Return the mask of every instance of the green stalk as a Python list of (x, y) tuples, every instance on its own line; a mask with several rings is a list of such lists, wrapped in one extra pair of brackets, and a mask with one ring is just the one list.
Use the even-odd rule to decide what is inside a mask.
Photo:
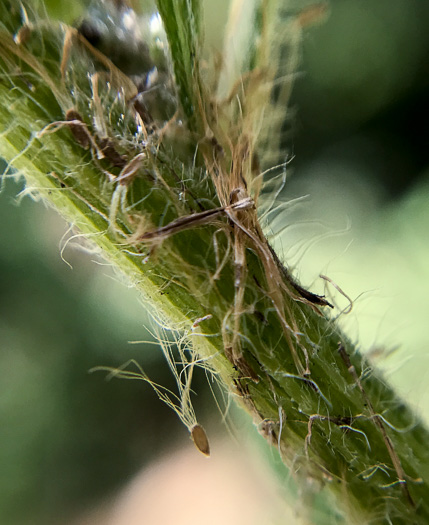
[(287, 100), (291, 85), (285, 83), (273, 103), (271, 87), (277, 71), (270, 66), (275, 57), (278, 63), (281, 34), (289, 45), (287, 69), (293, 68), (304, 17), (290, 15), (284, 32), (279, 31), (279, 23), (285, 24), (284, 14), (275, 1), (254, 2), (245, 38), (257, 42), (237, 65), (224, 68), (219, 85), (212, 87), (200, 75), (199, 2), (168, 0), (157, 2), (169, 38), (182, 124), (172, 121), (149, 132), (150, 122), (136, 110), (134, 84), (108, 60), (68, 28), (42, 20), (21, 31), (17, 44), (12, 37), (21, 28), (20, 3), (14, 0), (0, 5), (0, 134), (0, 153), (25, 180), (27, 191), (54, 206), (86, 238), (99, 246), (103, 254), (142, 291), (150, 308), (190, 335), (197, 328), (201, 336), (192, 338), (193, 347), (227, 389), (251, 415), (266, 439), (278, 447), (281, 457), (303, 487), (318, 486), (333, 495), (346, 523), (429, 523), (429, 434), (417, 417), (369, 363), (330, 317), (328, 303), (297, 285), (266, 242), (253, 203), (262, 203), (263, 181), (259, 170), (269, 162), (266, 152), (277, 123), (274, 117), (276, 103)]

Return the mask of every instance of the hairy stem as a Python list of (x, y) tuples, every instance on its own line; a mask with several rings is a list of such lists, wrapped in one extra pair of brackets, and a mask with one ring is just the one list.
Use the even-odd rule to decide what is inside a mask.
[[(175, 77), (165, 77), (158, 96), (150, 103), (139, 95), (136, 83), (74, 29), (40, 19), (23, 25), (19, 1), (5, 1), (0, 8), (2, 27), (0, 31), (0, 153), (26, 181), (26, 191), (52, 204), (85, 238), (98, 245), (104, 255), (141, 290), (151, 308), (189, 335), (189, 342), (238, 402), (245, 407), (268, 440), (278, 447), (282, 458), (303, 486), (317, 485), (334, 494), (347, 523), (429, 523), (429, 435), (416, 416), (363, 357), (329, 315), (329, 302), (297, 285), (264, 238), (258, 215), (270, 182), (260, 171), (271, 164), (269, 152), (278, 125), (273, 107), (280, 98), (287, 99), (290, 89), (290, 78), (276, 86), (277, 71), (270, 67), (274, 52), (288, 56), (286, 75), (294, 66), (300, 31), (314, 13), (310, 10), (285, 16), (275, 1), (251, 2), (250, 29), (243, 34), (255, 44), (233, 68), (227, 62), (215, 86), (201, 77), (199, 2), (158, 1), (167, 33)], [(152, 117), (165, 102), (176, 110), (163, 119)], [(286, 30), (279, 31), (279, 19)]]

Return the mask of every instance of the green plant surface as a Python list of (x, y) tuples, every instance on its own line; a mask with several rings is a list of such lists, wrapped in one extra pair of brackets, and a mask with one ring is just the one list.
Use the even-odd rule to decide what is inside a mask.
[[(273, 2), (254, 3), (248, 34), (253, 50), (225, 82), (232, 95), (220, 101), (212, 84), (203, 78), (199, 61), (200, 37), (200, 10), (198, 2), (158, 2), (169, 41), (177, 90), (166, 86), (165, 96), (176, 101), (178, 116), (159, 124), (134, 104), (138, 95), (135, 83), (70, 27), (38, 19), (23, 27), (19, 2), (6, 2), (1, 6), (0, 61), (1, 72), (0, 153), (25, 180), (27, 192), (52, 204), (84, 237), (99, 246), (107, 260), (117, 266), (142, 293), (158, 317), (182, 333), (182, 342), (192, 349), (254, 419), (266, 439), (278, 447), (280, 455), (302, 485), (318, 486), (333, 495), (346, 523), (427, 523), (429, 517), (428, 488), (429, 468), (428, 433), (413, 412), (370, 365), (338, 327), (324, 298), (311, 294), (297, 285), (264, 238), (256, 209), (277, 205), (262, 198), (268, 184), (281, 182), (283, 173), (267, 182), (261, 174), (269, 134), (263, 120), (273, 112), (272, 84), (278, 71), (269, 64), (279, 57), (279, 22), (283, 22), (291, 53), (296, 53), (300, 33), (312, 11), (289, 11)], [(280, 101), (288, 100), (290, 84), (284, 84)], [(184, 416), (189, 431), (198, 422)], [(143, 373), (128, 377), (144, 379)], [(294, 67), (295, 54), (287, 67)]]

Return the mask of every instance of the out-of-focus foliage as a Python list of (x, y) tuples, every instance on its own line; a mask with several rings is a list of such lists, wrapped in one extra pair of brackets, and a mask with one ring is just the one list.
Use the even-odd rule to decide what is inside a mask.
[(329, 18), (325, 23), (311, 30), (304, 42), (304, 62), (301, 67), (301, 74), (295, 87), (294, 100), (298, 114), (294, 129), (294, 151), (296, 155), (295, 170), (304, 164), (308, 166), (316, 158), (332, 159), (336, 164), (345, 166), (344, 174), (353, 166), (351, 177), (374, 183), (376, 193), (380, 185), (385, 198), (398, 195), (423, 174), (429, 162), (428, 144), (429, 126), (424, 118), (429, 106), (429, 79), (427, 72), (429, 57), (429, 36), (426, 25), (429, 15), (429, 3), (416, 0), (400, 0), (393, 3), (386, 0), (372, 1), (332, 0)]

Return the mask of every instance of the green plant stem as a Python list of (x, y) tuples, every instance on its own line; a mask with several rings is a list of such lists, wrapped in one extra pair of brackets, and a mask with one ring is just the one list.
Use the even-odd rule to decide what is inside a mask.
[[(243, 130), (228, 128), (228, 109), (216, 119), (209, 112), (211, 100), (206, 100), (198, 68), (198, 19), (190, 23), (189, 2), (159, 2), (170, 41), (183, 114), (190, 124), (184, 140), (166, 128), (164, 141), (141, 140), (129, 98), (116, 88), (125, 78), (111, 65), (109, 74), (97, 76), (101, 106), (87, 77), (98, 74), (94, 63), (98, 57), (75, 36), (71, 47), (66, 77), (62, 79), (64, 28), (44, 23), (32, 30), (27, 41), (17, 45), (12, 36), (20, 27), (19, 2), (4, 3), (0, 10), (3, 27), (0, 33), (0, 153), (15, 171), (25, 176), (28, 192), (52, 204), (82, 235), (99, 246), (103, 254), (141, 290), (151, 308), (163, 315), (169, 322), (191, 333), (197, 319), (200, 337), (193, 337), (193, 345), (236, 400), (248, 410), (268, 440), (277, 446), (284, 461), (303, 485), (315, 484), (334, 494), (347, 523), (429, 523), (429, 434), (413, 412), (369, 364), (325, 311), (329, 307), (315, 304), (317, 299), (291, 284), (291, 278), (268, 247), (251, 206), (236, 211), (229, 200), (238, 181), (237, 158), (241, 159), (241, 170), (251, 172), (252, 157), (245, 154), (252, 135), (243, 138)], [(141, 154), (136, 176), (122, 184), (115, 180), (123, 168), (115, 166), (110, 155), (100, 158), (95, 149), (84, 149), (75, 128), (64, 123), (68, 109), (77, 109), (92, 138), (101, 135), (93, 119), (102, 106), (108, 136), (128, 163)], [(231, 176), (230, 187), (218, 187), (216, 178), (207, 176), (216, 170)], [(257, 116), (244, 108), (245, 136)], [(174, 233), (159, 228), (179, 224)], [(209, 220), (201, 214), (218, 209)], [(181, 221), (194, 214), (186, 228)], [(196, 144), (202, 155), (193, 159)], [(228, 150), (225, 134), (234, 145)], [(249, 83), (248, 106), (253, 84)], [(216, 166), (210, 165), (209, 159), (214, 157)], [(177, 62), (187, 54), (188, 61)], [(126, 206), (120, 203), (126, 194)]]

